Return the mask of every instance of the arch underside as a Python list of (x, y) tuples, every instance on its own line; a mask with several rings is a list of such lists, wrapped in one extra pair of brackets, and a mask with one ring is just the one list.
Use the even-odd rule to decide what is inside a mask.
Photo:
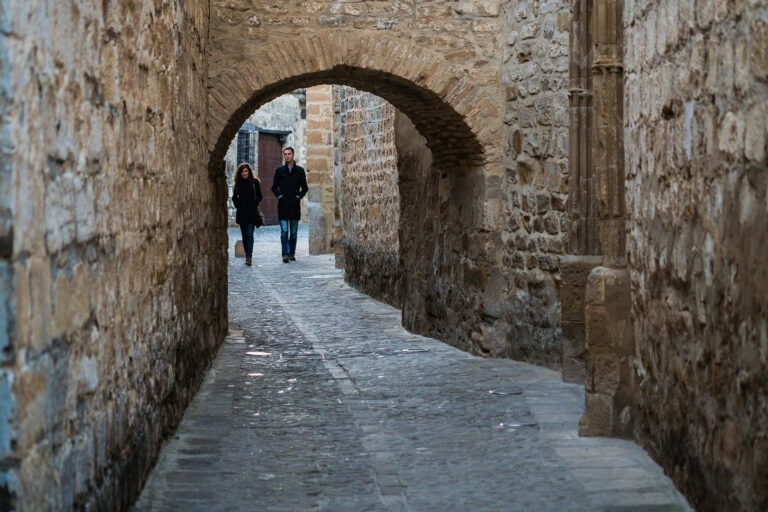
[(304, 74), (285, 79), (258, 90), (233, 113), (218, 138), (212, 152), (212, 161), (220, 160), (225, 154), (230, 142), (243, 122), (262, 105), (280, 96), (298, 88), (327, 84), (347, 85), (382, 97), (409, 117), (428, 142), (429, 147), (436, 159), (448, 168), (482, 165), (484, 158), (484, 148), (462, 116), (432, 92), (396, 76), (379, 71), (366, 70), (345, 66), (338, 66), (333, 69)]
[(212, 168), (217, 168), (239, 126), (262, 104), (298, 88), (324, 84), (346, 85), (382, 97), (411, 119), (418, 130), (426, 139), (436, 161), (444, 168), (465, 168), (501, 164), (501, 125), (500, 92), (498, 80), (479, 83), (470, 70), (455, 68), (439, 53), (414, 44), (391, 38), (342, 32), (326, 32), (279, 41), (239, 41), (231, 46), (238, 52), (231, 55), (218, 54), (211, 66), (209, 77), (209, 107), (208, 140)]

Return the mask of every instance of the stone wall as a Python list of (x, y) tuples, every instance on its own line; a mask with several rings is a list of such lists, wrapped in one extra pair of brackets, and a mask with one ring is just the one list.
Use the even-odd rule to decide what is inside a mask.
[(395, 108), (380, 97), (348, 87), (336, 85), (333, 89), (335, 108), (335, 157), (341, 179), (339, 202), (343, 237), (339, 243), (343, 246), (345, 279), (354, 286), (379, 299), (399, 307), (402, 303), (400, 284), (398, 228), (400, 224), (397, 157), (394, 132)]
[[(410, 326), (418, 326), (421, 320), (418, 315), (425, 313), (433, 318), (436, 312), (432, 299), (435, 293), (424, 293), (427, 278), (434, 273), (435, 250), (437, 234), (439, 230), (439, 217), (436, 213), (434, 206), (438, 201), (437, 172), (433, 164), (433, 156), (427, 146), (426, 139), (418, 132), (413, 123), (407, 116), (395, 110), (394, 127), (400, 197), (400, 224), (398, 232), (399, 243), (400, 287), (403, 303), (407, 303), (409, 307), (403, 309), (403, 324)], [(471, 340), (466, 339), (453, 342), (465, 349), (469, 346)]]
[(308, 211), (305, 217), (309, 224), (309, 254), (322, 254), (331, 252), (333, 246), (335, 197), (333, 177), (334, 173), (333, 124), (334, 120), (333, 107), (333, 85), (320, 85), (307, 89), (307, 157)]
[[(379, 95), (408, 115), (436, 148), (454, 163), (462, 158), (477, 163), (481, 158), (464, 154), (467, 150), (484, 153), (486, 163), (496, 169), (500, 163), (499, 68), (500, 56), (498, 51), (501, 31), (500, 0), (437, 0), (426, 3), (411, 1), (340, 2), (336, 0), (289, 0), (279, 3), (250, 0), (211, 0), (211, 54), (209, 74), (211, 137), (208, 144), (216, 159), (223, 155), (237, 129), (254, 108), (296, 88), (331, 83), (349, 85)], [(451, 106), (454, 113), (443, 112), (436, 99)], [(475, 130), (475, 137), (463, 137), (467, 126)]]
[(557, 289), (560, 277), (558, 256), (566, 251), (569, 230), (566, 204), (568, 200), (568, 122), (569, 2), (564, 0), (509, 0), (504, 2), (504, 35), (502, 81), (505, 90), (504, 145), (504, 219), (502, 239), (505, 249), (503, 259), (506, 271), (499, 286), (510, 304), (500, 314), (503, 324), (496, 328), (506, 330), (506, 337), (486, 349), (493, 355), (505, 355), (552, 367), (561, 365), (561, 313)]
[(226, 220), (224, 175), (209, 176), (206, 145), (208, 1), (200, 0), (114, 2), (32, 0), (0, 4), (0, 130), (2, 143), (0, 201), (0, 335), (0, 510), (124, 509), (137, 494), (163, 440), (180, 417), (226, 329)]
[[(299, 87), (341, 82), (378, 95), (338, 87), (335, 186), (348, 280), (365, 291), (402, 308), (404, 326), (484, 356), (508, 356), (554, 367), (561, 365), (561, 325), (574, 334), (589, 329), (593, 362), (587, 373), (587, 410), (591, 389), (620, 391), (608, 422), (628, 411), (625, 426), (660, 461), (698, 508), (706, 510), (768, 510), (768, 404), (768, 301), (767, 230), (768, 0), (592, 1), (561, 0), (379, 1), (375, 2), (214, 0), (63, 2), (31, 0), (0, 5), (0, 509), (124, 509), (139, 488), (161, 442), (179, 418), (226, 328), (226, 151), (236, 130), (259, 106)], [(569, 27), (595, 18), (601, 34), (579, 25), (579, 58), (568, 118)], [(582, 379), (583, 355), (574, 353), (574, 379)]]
[(626, 85), (625, 98), (625, 138), (629, 221), (628, 252), (636, 348), (635, 393), (641, 418), (635, 435), (701, 510), (768, 510), (768, 323), (768, 230), (768, 162), (766, 158), (768, 106), (768, 2), (760, 0), (745, 2), (706, 1), (646, 2), (627, 0), (624, 8)]

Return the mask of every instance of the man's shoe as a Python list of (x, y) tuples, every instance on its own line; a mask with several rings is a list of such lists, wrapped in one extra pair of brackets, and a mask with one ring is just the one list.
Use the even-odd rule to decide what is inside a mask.
[(296, 257), (293, 255), (289, 255), (290, 262), (291, 261), (296, 261)]
[(289, 263), (289, 258), (287, 257), (283, 257), (282, 261), (284, 262), (282, 263)]
[(251, 266), (252, 264), (252, 259), (250, 258), (246, 258), (245, 263), (246, 266)]

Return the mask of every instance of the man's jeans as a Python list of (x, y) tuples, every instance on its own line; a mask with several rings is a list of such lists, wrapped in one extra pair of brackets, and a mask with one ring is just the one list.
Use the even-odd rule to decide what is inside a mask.
[[(283, 257), (295, 255), (297, 240), (297, 235), (299, 220), (280, 220), (281, 233), (282, 253)], [(290, 228), (290, 239), (289, 236), (289, 226)]]
[(254, 232), (255, 224), (248, 224), (246, 225), (240, 225), (240, 226), (246, 258), (252, 258), (252, 253), (254, 242)]

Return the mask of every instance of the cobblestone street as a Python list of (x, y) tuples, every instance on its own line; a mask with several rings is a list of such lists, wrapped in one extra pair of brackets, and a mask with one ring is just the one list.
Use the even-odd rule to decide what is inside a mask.
[(230, 333), (173, 438), (165, 447), (135, 507), (135, 511), (296, 511), (313, 510), (342, 511), (386, 510), (483, 511), (665, 511), (690, 510), (684, 499), (643, 450), (631, 442), (604, 438), (578, 438), (576, 431), (584, 400), (582, 387), (562, 383), (558, 373), (520, 362), (477, 358), (435, 340), (409, 333), (400, 327), (400, 312), (347, 286), (331, 255), (307, 256), (306, 225), (301, 225), (297, 261), (284, 265), (280, 259), (279, 230), (272, 226), (257, 230), (252, 268), (233, 256), (238, 230), (230, 230), (229, 309)]

